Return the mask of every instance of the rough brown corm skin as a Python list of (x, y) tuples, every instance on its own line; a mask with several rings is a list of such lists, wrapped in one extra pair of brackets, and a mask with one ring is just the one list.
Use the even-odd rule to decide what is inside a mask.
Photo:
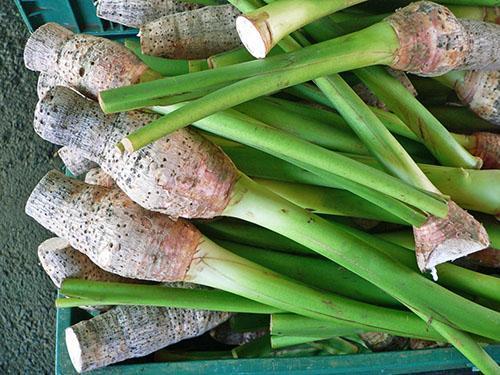
[(27, 41), (24, 53), (25, 65), (29, 69), (58, 76), (58, 83), (72, 87), (88, 97), (96, 98), (100, 91), (133, 84), (138, 82), (141, 76), (148, 68), (134, 54), (119, 43), (103, 38), (85, 34), (75, 34), (56, 23), (47, 23), (36, 30)]
[(75, 249), (65, 240), (61, 238), (55, 237), (47, 240), (40, 244), (38, 248), (38, 257), (43, 268), (47, 274), (51, 279), (56, 287), (60, 288), (63, 281), (68, 278), (75, 278), (98, 281), (126, 282), (130, 282), (130, 280), (114, 274), (104, 271), (91, 261), (87, 256)]
[(466, 74), (463, 82), (458, 82), (455, 86), (455, 90), (462, 103), (466, 105), (479, 116), (493, 124), (500, 126), (500, 71), (469, 71)]
[(500, 136), (499, 134), (484, 132), (478, 132), (474, 134), (476, 141), (475, 147), (471, 151), (472, 154), (482, 159), (483, 163), (482, 169), (500, 169)]
[(56, 171), (51, 171), (41, 180), (32, 193), (26, 205), (26, 213), (58, 236), (67, 239), (71, 246), (86, 254), (93, 262), (106, 271), (125, 277), (156, 281), (183, 281), (202, 237), (200, 232), (189, 222), (182, 220), (173, 221), (164, 215), (148, 211), (133, 202), (121, 190), (88, 185), (83, 182), (67, 177)]
[(397, 34), (400, 45), (391, 66), (395, 69), (406, 71), (425, 76), (434, 76), (441, 75), (452, 70), (465, 70), (478, 69), (499, 70), (500, 62), (498, 55), (500, 29), (498, 25), (478, 21), (462, 20), (457, 19), (448, 8), (428, 1), (419, 1), (398, 10), (386, 19), (391, 25)]
[(97, 16), (101, 18), (127, 26), (138, 28), (146, 23), (167, 15), (197, 9), (203, 6), (203, 5), (173, 0), (98, 0), (97, 5)]
[(86, 173), (84, 181), (88, 184), (91, 185), (104, 186), (102, 187), (112, 188), (116, 186), (116, 185), (113, 179), (99, 167), (90, 170)]
[(142, 52), (148, 55), (161, 56), (176, 59), (205, 59), (215, 54), (233, 49), (241, 45), (235, 26), (236, 19), (240, 12), (231, 5), (223, 5), (219, 6), (212, 6), (167, 16), (157, 19), (142, 26), (140, 32)]
[(97, 103), (86, 99), (66, 88), (57, 87), (38, 103), (35, 115), (35, 129), (41, 137), (55, 144), (77, 147), (84, 157), (94, 161), (115, 180), (116, 184), (136, 202), (147, 209), (164, 213), (172, 217), (197, 218), (211, 218), (220, 215), (228, 205), (232, 188), (239, 174), (231, 160), (223, 153), (221, 149), (191, 129), (181, 129), (159, 140), (136, 152), (123, 154), (114, 146), (125, 136), (156, 119), (157, 115), (138, 112), (131, 112), (114, 115), (103, 115)]
[(228, 319), (232, 313), (200, 310), (139, 306), (118, 306), (113, 309), (92, 319), (80, 322), (66, 329), (66, 343), (73, 365), (78, 372), (89, 371), (131, 358), (144, 356), (179, 341), (201, 335)]

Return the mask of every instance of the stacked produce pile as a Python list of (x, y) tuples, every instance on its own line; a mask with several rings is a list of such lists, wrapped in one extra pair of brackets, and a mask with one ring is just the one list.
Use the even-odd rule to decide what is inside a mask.
[[(25, 48), (25, 66), (40, 73), (34, 128), (39, 136), (61, 147), (59, 154), (73, 178), (52, 170), (36, 186), (27, 203), (25, 212), (59, 237), (40, 244), (39, 254), (42, 265), (64, 297), (56, 301), (59, 308), (79, 306), (100, 314), (66, 329), (66, 343), (75, 369), (80, 372), (153, 353), (155, 361), (175, 360), (340, 354), (453, 345), (484, 373), (499, 373), (499, 367), (483, 347), (500, 339), (500, 279), (495, 275), (500, 265), (500, 227), (495, 218), (500, 212), (500, 28), (492, 0), (470, 0), (468, 6), (445, 6), (423, 0), (395, 10), (398, 4), (351, 1), (279, 0), (180, 1), (98, 0), (98, 16), (140, 29), (140, 42), (132, 38), (123, 44), (93, 36), (73, 33), (56, 24), (46, 24), (34, 32)], [(164, 347), (208, 332), (227, 349), (215, 352)]]

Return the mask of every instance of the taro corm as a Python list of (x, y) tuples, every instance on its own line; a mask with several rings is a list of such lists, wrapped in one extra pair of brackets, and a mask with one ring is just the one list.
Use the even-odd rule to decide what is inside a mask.
[[(186, 281), (214, 287), (241, 295), (262, 303), (315, 318), (363, 328), (374, 327), (379, 330), (419, 337), (426, 336), (426, 323), (408, 313), (370, 305), (333, 294), (312, 289), (298, 282), (293, 281), (225, 250), (204, 236), (190, 223), (181, 219), (174, 221), (164, 215), (148, 211), (133, 202), (121, 190), (90, 185), (64, 176), (58, 172), (52, 171), (45, 176), (32, 193), (26, 206), (26, 212), (48, 229), (67, 239), (72, 246), (84, 253), (102, 269), (125, 277), (162, 282)], [(493, 312), (472, 303), (471, 308), (481, 310), (486, 317)], [(459, 298), (449, 292), (449, 298)]]
[[(121, 155), (112, 142), (155, 118), (153, 114), (134, 112), (105, 116), (96, 104), (65, 88), (59, 87), (49, 93), (37, 106), (34, 129), (45, 139), (60, 145), (70, 145), (81, 150), (82, 156), (98, 163), (130, 197), (146, 208), (166, 213), (172, 216), (180, 216), (188, 218), (210, 218), (221, 214), (239, 216), (244, 215), (234, 210), (225, 210), (233, 184), (239, 173), (228, 158), (207, 140), (189, 131), (176, 132), (164, 141), (152, 144), (146, 149), (137, 153)], [(448, 203), (453, 209), (448, 218), (442, 219), (416, 215), (417, 221), (411, 222), (415, 227), (419, 247), (418, 258), (421, 269), (433, 269), (435, 265), (487, 247), (488, 241), (486, 232), (472, 217), (453, 203)], [(389, 176), (380, 171), (365, 166), (346, 157), (341, 157), (342, 161), (332, 166), (347, 169), (352, 165), (347, 173), (353, 173), (355, 168), (361, 171), (366, 185), (376, 186), (377, 180), (382, 188), (388, 187)], [(413, 201), (415, 206), (425, 208), (427, 198), (428, 207), (448, 208), (444, 203), (397, 180), (392, 179), (394, 198), (400, 198), (407, 192), (417, 199)], [(259, 124), (255, 121), (247, 124), (247, 138), (270, 139), (251, 131)], [(286, 147), (286, 134), (279, 134), (281, 144)], [(250, 217), (246, 215), (244, 219), (252, 221), (261, 220), (260, 216)], [(237, 118), (224, 128), (235, 129)], [(337, 154), (321, 149), (329, 154), (330, 162)], [(292, 230), (284, 234), (292, 238), (297, 235)], [(288, 151), (296, 158), (296, 150), (291, 147)], [(265, 226), (270, 225), (266, 220), (258, 223)], [(270, 226), (274, 230), (280, 232), (283, 228)], [(197, 168), (200, 161), (205, 167), (201, 170)], [(217, 127), (223, 127), (223, 122), (218, 122)], [(202, 121), (211, 121), (211, 116)], [(450, 245), (461, 244), (460, 248)], [(362, 168), (368, 168), (369, 172), (365, 172)], [(192, 165), (191, 169), (182, 167)], [(306, 246), (312, 246), (310, 240)], [(449, 223), (458, 222), (457, 226)], [(248, 188), (241, 187), (242, 191)]]

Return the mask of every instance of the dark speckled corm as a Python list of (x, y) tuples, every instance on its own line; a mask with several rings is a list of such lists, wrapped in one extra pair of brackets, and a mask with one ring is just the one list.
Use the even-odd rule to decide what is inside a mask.
[(58, 86), (50, 91), (37, 105), (34, 123), (35, 130), (43, 139), (56, 144), (77, 148), (82, 156), (99, 164), (103, 170), (111, 176), (119, 187), (133, 200), (145, 208), (163, 213), (173, 217), (196, 218), (210, 218), (220, 215), (228, 203), (232, 186), (238, 176), (238, 172), (228, 157), (216, 146), (191, 129), (181, 129), (160, 140), (134, 153), (121, 154), (114, 145), (124, 136), (157, 118), (157, 115), (134, 111), (115, 115), (104, 115), (96, 102), (85, 99), (70, 89)]
[(1, 120), (0, 133), (0, 191), (1, 195), (0, 222), (0, 337), (0, 374), (52, 374), (54, 366), (55, 308), (53, 307), (56, 291), (49, 278), (38, 264), (37, 247), (44, 240), (52, 235), (24, 214), (24, 205), (33, 188), (47, 171), (58, 166), (53, 157), (56, 147), (40, 139), (32, 129), (33, 113), (37, 99), (36, 89), (37, 75), (23, 67), (23, 49), (29, 34), (12, 1), (0, 1), (0, 116)]

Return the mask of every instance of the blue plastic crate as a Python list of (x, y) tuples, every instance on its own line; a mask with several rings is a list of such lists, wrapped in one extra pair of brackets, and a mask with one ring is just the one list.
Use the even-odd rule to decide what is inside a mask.
[(137, 35), (138, 30), (114, 23), (101, 19), (96, 16), (96, 9), (92, 0), (14, 0), (17, 7), (21, 15), (29, 30), (32, 32), (45, 23), (52, 22), (58, 23), (76, 33), (84, 33), (111, 38), (123, 38)]

